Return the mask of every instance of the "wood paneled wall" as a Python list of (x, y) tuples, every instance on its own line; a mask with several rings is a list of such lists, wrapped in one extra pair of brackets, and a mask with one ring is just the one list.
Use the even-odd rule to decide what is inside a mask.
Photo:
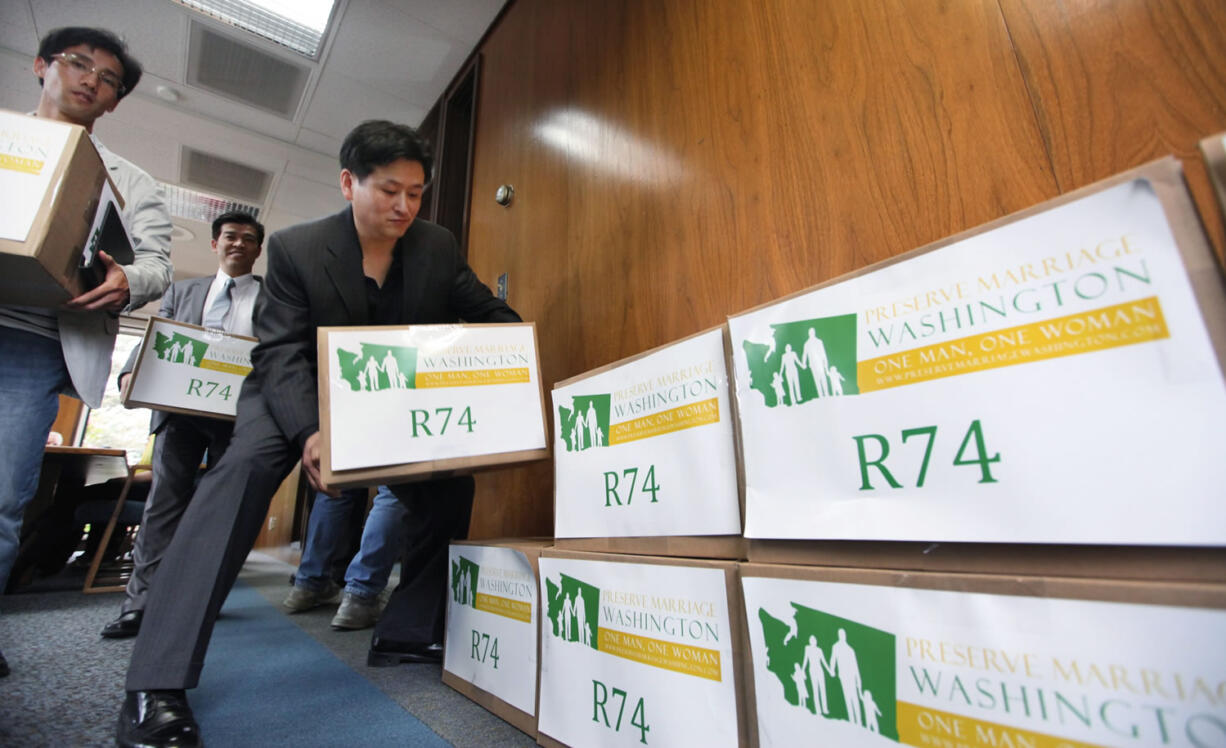
[[(1226, 128), (1226, 2), (1203, 0), (702, 0), (515, 0), (480, 47), (485, 59), (478, 103), (469, 246), (470, 263), (487, 282), (509, 272), (509, 301), (524, 317), (537, 323), (545, 385), (716, 325), (734, 313), (962, 231), (1168, 153), (1180, 155), (1220, 257), (1224, 232), (1195, 143)], [(552, 468), (544, 464), (480, 475), (472, 536), (552, 534)], [(506, 209), (492, 195), (503, 182), (515, 186), (515, 201)]]

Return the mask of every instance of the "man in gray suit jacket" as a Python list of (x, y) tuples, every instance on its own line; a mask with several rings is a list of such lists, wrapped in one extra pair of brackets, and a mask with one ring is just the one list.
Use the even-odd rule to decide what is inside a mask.
[[(124, 638), (138, 634), (150, 582), (191, 498), (199, 467), (207, 453), (208, 465), (217, 464), (228, 447), (233, 429), (232, 421), (153, 410), (150, 430), (156, 437), (153, 455), (153, 479), (133, 551), (134, 567), (119, 616), (102, 628), (101, 637)], [(218, 256), (219, 269), (215, 275), (175, 282), (164, 296), (158, 316), (219, 329), (232, 334), (253, 336), (253, 312), (260, 289), (260, 280), (251, 271), (262, 250), (265, 229), (251, 214), (230, 211), (212, 221), (212, 249)], [(119, 376), (120, 391), (126, 390), (140, 347), (134, 348)]]
[[(111, 152), (93, 139), (109, 175), (124, 200), (123, 217), (132, 237), (135, 261), (123, 267), (104, 252), (98, 254), (106, 275), (99, 285), (56, 309), (0, 305), (0, 590), (4, 589), (17, 552), (24, 510), (35, 494), (44, 445), (57, 413), (59, 393), (75, 395), (94, 408), (101, 403), (118, 325), (117, 314), (126, 308), (137, 308), (160, 296), (172, 278), (169, 250), (172, 224), (158, 185), (147, 173)], [(42, 39), (32, 69), (43, 88), (34, 116), (79, 125), (92, 134), (95, 121), (114, 108), (139, 82), (143, 70), (118, 37), (106, 30), (73, 27), (53, 30)], [(8, 666), (0, 653), (0, 677), (8, 674)]]
[[(480, 282), (462, 258), (451, 233), (416, 217), (432, 162), (425, 144), (410, 127), (382, 121), (363, 122), (346, 137), (341, 149), (340, 189), (352, 206), (336, 215), (274, 233), (268, 242), (268, 271), (256, 316), (256, 332), (260, 342), (253, 354), (254, 370), (244, 383), (233, 439), (224, 459), (205, 474), (158, 569), (126, 678), (127, 695), (120, 716), (117, 739), (120, 746), (198, 745), (201, 738), (183, 689), (196, 687), (215, 618), (260, 530), (273, 494), (299, 458), (314, 488), (329, 491), (321, 482), (316, 333), (319, 326), (519, 321), (519, 316)], [(434, 620), (444, 600), (447, 544), (466, 533), (473, 496), (473, 479), (466, 477), (390, 487), (408, 509), (427, 563), (420, 563), (392, 596), (414, 596), (423, 601), (420, 624), (406, 627), (433, 636), (441, 622)], [(425, 653), (432, 639), (414, 643)]]

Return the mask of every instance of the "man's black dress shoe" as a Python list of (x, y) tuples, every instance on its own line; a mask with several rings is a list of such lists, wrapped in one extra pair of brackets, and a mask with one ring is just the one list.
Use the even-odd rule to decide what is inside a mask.
[(0, 652), (0, 677), (4, 677), (10, 675), (10, 668), (2, 652)]
[(372, 640), (367, 660), (367, 665), (373, 667), (385, 667), (405, 663), (439, 663), (442, 659), (442, 645), (438, 643), (422, 644), (383, 640), (376, 636)]
[(119, 718), (116, 741), (119, 748), (146, 748), (163, 747), (188, 748), (201, 746), (202, 742), (199, 729), (183, 690), (128, 691)]
[(143, 616), (143, 610), (132, 610), (122, 614), (114, 620), (105, 625), (99, 634), (105, 638), (126, 638), (133, 637), (138, 634)]

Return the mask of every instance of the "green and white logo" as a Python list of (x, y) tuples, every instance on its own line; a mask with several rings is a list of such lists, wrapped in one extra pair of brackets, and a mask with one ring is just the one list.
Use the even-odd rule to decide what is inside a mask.
[(858, 394), (857, 363), (856, 314), (849, 314), (772, 325), (772, 338), (769, 343), (742, 341), (750, 373), (750, 387), (761, 393), (766, 407), (795, 406), (815, 399)]
[(776, 619), (761, 607), (758, 614), (766, 647), (767, 669), (777, 677), (787, 703), (824, 719), (845, 721), (898, 742), (896, 689), (895, 636), (890, 633), (794, 603), (792, 622)]
[(569, 642), (577, 642), (598, 650), (600, 589), (565, 574), (560, 574), (558, 583), (546, 577), (547, 616), (551, 623), (551, 631), (554, 636)]
[(169, 336), (158, 331), (155, 336), (154, 349), (159, 359), (172, 363), (182, 363), (196, 367), (200, 366), (209, 347), (208, 343), (188, 337), (179, 333), (175, 333)]
[(479, 565), (460, 555), (458, 562), (453, 561), (451, 565), (451, 589), (453, 602), (457, 604), (476, 608), (476, 603), (479, 573), (480, 569)]
[(572, 397), (572, 408), (559, 407), (562, 437), (568, 451), (582, 451), (596, 447), (608, 446), (611, 395), (607, 394), (598, 394)]
[(416, 387), (417, 359), (417, 349), (413, 347), (360, 343), (360, 352), (352, 352), (337, 348), (337, 356), (341, 377), (355, 391), (372, 391), (412, 389)]

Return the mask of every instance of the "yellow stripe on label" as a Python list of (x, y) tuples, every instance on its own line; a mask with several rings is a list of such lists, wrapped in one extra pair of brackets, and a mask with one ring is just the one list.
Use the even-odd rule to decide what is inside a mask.
[(1097, 351), (1167, 338), (1169, 333), (1158, 297), (1149, 297), (1134, 301), (905, 351), (859, 362), (857, 372), (859, 390), (863, 393), (980, 371)]
[(246, 377), (252, 371), (252, 367), (234, 363), (205, 359), (199, 364), (199, 368), (213, 370)]
[(900, 701), (897, 705), (897, 724), (900, 743), (913, 746), (958, 746), (962, 748), (1000, 748), (1005, 745), (1017, 748), (1103, 748), (1098, 744), (1086, 743), (1022, 729), (920, 706)]
[(526, 623), (532, 623), (532, 607), (531, 603), (483, 593), (477, 593), (474, 605), (476, 609)]
[(426, 372), (417, 371), (415, 379), (415, 388), (432, 388), (526, 383), (530, 382), (528, 367), (515, 368)]
[(717, 681), (722, 681), (721, 655), (719, 651), (670, 642), (604, 628), (600, 628), (597, 640), (598, 650), (605, 653), (649, 665), (689, 675)]
[(21, 157), (19, 157), (8, 154), (0, 154), (0, 169), (13, 171), (35, 175), (39, 175), (45, 165), (45, 161)]
[(689, 428), (719, 422), (719, 399), (713, 398), (708, 400), (698, 402), (612, 425), (610, 431), (609, 444), (618, 444), (652, 437)]

